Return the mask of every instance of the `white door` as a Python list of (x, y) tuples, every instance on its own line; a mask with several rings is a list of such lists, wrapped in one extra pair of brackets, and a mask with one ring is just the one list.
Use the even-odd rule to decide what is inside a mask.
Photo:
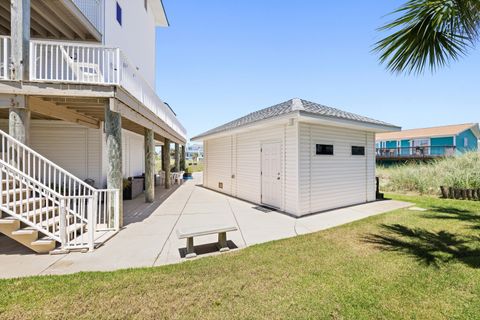
[(281, 143), (277, 142), (272, 142), (270, 143), (263, 143), (261, 150), (261, 173), (262, 195), (261, 199), (263, 204), (274, 207), (280, 208), (281, 202), (281, 185), (282, 181), (281, 170)]

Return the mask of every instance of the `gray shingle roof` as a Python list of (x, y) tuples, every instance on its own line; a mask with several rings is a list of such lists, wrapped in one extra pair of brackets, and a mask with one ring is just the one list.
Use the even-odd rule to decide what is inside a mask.
[(251, 113), (247, 115), (205, 132), (192, 138), (192, 140), (218, 133), (234, 129), (260, 121), (277, 117), (298, 111), (308, 114), (317, 115), (339, 119), (349, 120), (363, 123), (383, 126), (396, 127), (394, 125), (384, 122), (337, 109), (301, 99), (292, 99), (276, 105), (257, 111)]

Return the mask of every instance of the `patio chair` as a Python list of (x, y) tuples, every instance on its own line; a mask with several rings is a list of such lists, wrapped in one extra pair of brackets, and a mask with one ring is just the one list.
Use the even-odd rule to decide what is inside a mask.
[(72, 57), (65, 48), (64, 46), (60, 46), (61, 53), (64, 60), (72, 71), (78, 81), (92, 83), (104, 83), (104, 78), (99, 66), (97, 63), (83, 62), (78, 61), (76, 57)]

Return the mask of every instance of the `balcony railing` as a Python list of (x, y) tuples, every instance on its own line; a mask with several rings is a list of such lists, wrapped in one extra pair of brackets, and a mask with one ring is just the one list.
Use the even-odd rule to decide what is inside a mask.
[(376, 154), (377, 158), (386, 159), (397, 159), (410, 158), (414, 159), (442, 157), (454, 156), (456, 152), (456, 146), (419, 146), (417, 147), (408, 147), (386, 148), (376, 148)]
[(117, 85), (122, 87), (149, 109), (182, 137), (186, 139), (186, 130), (180, 123), (171, 109), (164, 103), (141, 75), (128, 61), (126, 57), (119, 48), (111, 48), (100, 45), (66, 42), (40, 41), (35, 40), (30, 43), (30, 81), (111, 85)]
[(79, 9), (83, 14), (92, 24), (100, 33), (103, 33), (103, 0), (72, 0), (73, 2)]

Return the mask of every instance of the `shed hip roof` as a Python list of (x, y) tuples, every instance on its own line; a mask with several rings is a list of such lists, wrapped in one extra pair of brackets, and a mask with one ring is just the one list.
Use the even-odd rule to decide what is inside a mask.
[(417, 129), (405, 130), (398, 132), (380, 133), (376, 135), (376, 141), (386, 141), (393, 140), (412, 139), (420, 138), (439, 137), (454, 136), (459, 134), (467, 130), (472, 129), (477, 137), (480, 137), (480, 133), (478, 128), (478, 124), (473, 123), (464, 124), (443, 126), (427, 128), (421, 128)]
[(192, 140), (199, 140), (207, 136), (208, 136), (236, 129), (249, 125), (255, 124), (263, 120), (278, 118), (282, 116), (299, 112), (305, 116), (319, 116), (333, 120), (343, 120), (352, 121), (360, 124), (384, 127), (383, 130), (387, 129), (394, 130), (398, 130), (401, 128), (391, 124), (334, 108), (301, 99), (291, 99), (276, 105), (253, 112), (247, 115), (205, 132), (192, 138)]

